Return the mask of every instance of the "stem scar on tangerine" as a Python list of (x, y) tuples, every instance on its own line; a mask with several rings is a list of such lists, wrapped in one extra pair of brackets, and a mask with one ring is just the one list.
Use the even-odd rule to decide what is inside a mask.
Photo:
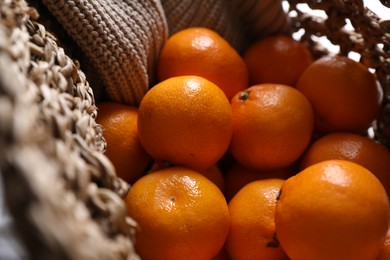
[(249, 97), (249, 93), (250, 95), (249, 91), (242, 91), (241, 93), (240, 91), (239, 98), (241, 100), (247, 100)]
[(282, 194), (282, 189), (280, 189), (276, 197), (276, 200), (279, 200)]

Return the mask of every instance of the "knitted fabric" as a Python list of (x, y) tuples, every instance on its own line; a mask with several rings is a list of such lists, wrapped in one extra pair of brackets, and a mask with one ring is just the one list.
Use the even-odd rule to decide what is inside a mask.
[(43, 0), (43, 2), (52, 14), (62, 25), (67, 32), (78, 45), (97, 70), (96, 73), (103, 83), (110, 98), (115, 101), (134, 105), (138, 105), (140, 101), (154, 80), (156, 60), (162, 45), (166, 40), (168, 33), (165, 17), (160, 3), (156, 0), (145, 0), (141, 1), (125, 0), (120, 1), (112, 0), (97, 1), (93, 0), (71, 0), (67, 1)]
[(244, 29), (243, 31), (238, 21), (238, 16), (233, 11), (227, 1), (223, 0), (161, 0), (162, 5), (167, 19), (169, 30), (169, 34), (171, 35), (178, 31), (189, 27), (193, 27), (197, 26), (210, 28), (217, 32), (229, 42), (234, 47), (238, 50), (242, 50), (244, 48), (245, 40)]
[(234, 47), (242, 53), (246, 46), (252, 41), (272, 34), (281, 33), (286, 33), (289, 28), (288, 18), (283, 10), (280, 0), (199, 0), (161, 0), (167, 19), (170, 35), (184, 28), (196, 26), (202, 26), (210, 28), (216, 31), (229, 42)]
[(249, 41), (254, 41), (270, 35), (281, 33), (290, 33), (291, 25), (288, 17), (283, 9), (281, 0), (228, 0), (229, 3), (232, 9), (235, 10), (235, 14), (237, 15), (242, 27), (246, 32)]

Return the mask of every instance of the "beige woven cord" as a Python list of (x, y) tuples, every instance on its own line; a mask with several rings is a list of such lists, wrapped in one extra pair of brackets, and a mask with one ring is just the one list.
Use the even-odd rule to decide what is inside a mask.
[[(168, 32), (166, 21), (160, 2), (156, 0), (145, 0), (141, 1), (125, 0), (121, 1), (111, 0), (96, 1), (92, 0), (74, 0), (68, 1), (42, 0), (49, 10), (62, 25), (67, 32), (80, 47), (87, 57), (97, 69), (96, 74), (100, 77), (109, 96), (112, 100), (133, 105), (138, 105), (141, 99), (148, 89), (154, 82), (155, 66), (161, 47), (167, 38)], [(99, 87), (94, 85), (93, 89)]]
[(129, 188), (128, 184), (116, 177), (113, 166), (104, 155), (105, 142), (102, 136), (102, 129), (95, 121), (97, 110), (95, 106), (93, 93), (83, 73), (56, 43), (55, 37), (47, 31), (43, 25), (36, 22), (37, 13), (22, 0), (0, 0), (0, 176), (4, 183), (3, 194), (19, 237), (30, 259), (48, 260), (73, 259), (93, 260), (102, 259), (118, 259), (135, 260), (139, 259), (134, 250), (132, 241), (134, 228), (134, 222), (127, 216), (125, 205), (122, 199)]

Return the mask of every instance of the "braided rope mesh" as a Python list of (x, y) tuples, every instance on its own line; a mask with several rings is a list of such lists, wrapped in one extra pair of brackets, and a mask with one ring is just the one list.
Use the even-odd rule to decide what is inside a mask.
[(58, 47), (54, 37), (40, 24), (34, 21), (37, 15), (34, 9), (29, 8), (23, 0), (0, 0), (0, 172), (3, 179), (5, 198), (13, 217), (16, 229), (25, 245), (31, 259), (137, 259), (132, 242), (134, 223), (126, 215), (126, 210), (122, 198), (128, 190), (128, 185), (116, 176), (112, 165), (102, 153), (105, 148), (101, 127), (95, 123), (96, 111), (93, 93), (83, 73), (78, 69), (78, 65), (65, 55), (64, 50)]
[[(283, 0), (289, 6), (287, 12), (291, 20), (291, 31), (299, 35), (298, 39), (309, 46), (317, 57), (326, 54), (337, 54), (345, 56), (354, 57), (373, 71), (378, 79), (380, 86), (383, 90), (383, 101), (381, 113), (379, 117), (373, 125), (373, 137), (390, 148), (390, 17), (381, 17), (365, 6), (364, 0), (330, 0), (326, 1), (308, 0)], [(388, 5), (388, 1), (381, 1), (383, 5)], [(330, 51), (329, 44), (333, 46), (333, 53)], [(367, 0), (370, 1), (380, 1), (378, 0)]]

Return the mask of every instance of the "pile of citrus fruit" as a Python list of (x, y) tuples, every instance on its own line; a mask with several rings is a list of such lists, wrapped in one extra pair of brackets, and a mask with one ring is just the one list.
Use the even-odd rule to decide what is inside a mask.
[(335, 56), (313, 57), (305, 45), (286, 35), (269, 36), (252, 44), (241, 54), (213, 30), (202, 28), (188, 28), (171, 36), (163, 46), (158, 64), (158, 82), (148, 91), (139, 105), (135, 107), (107, 102), (98, 104), (98, 123), (102, 125), (107, 143), (107, 155), (116, 169), (118, 176), (129, 182), (131, 187), (125, 199), (129, 216), (136, 220), (135, 249), (142, 259), (291, 259), (296, 260), (365, 259), (388, 259), (390, 252), (389, 222), (390, 166), (390, 153), (388, 149), (368, 136), (367, 131), (380, 112), (382, 95), (374, 74), (361, 64), (347, 57)]

